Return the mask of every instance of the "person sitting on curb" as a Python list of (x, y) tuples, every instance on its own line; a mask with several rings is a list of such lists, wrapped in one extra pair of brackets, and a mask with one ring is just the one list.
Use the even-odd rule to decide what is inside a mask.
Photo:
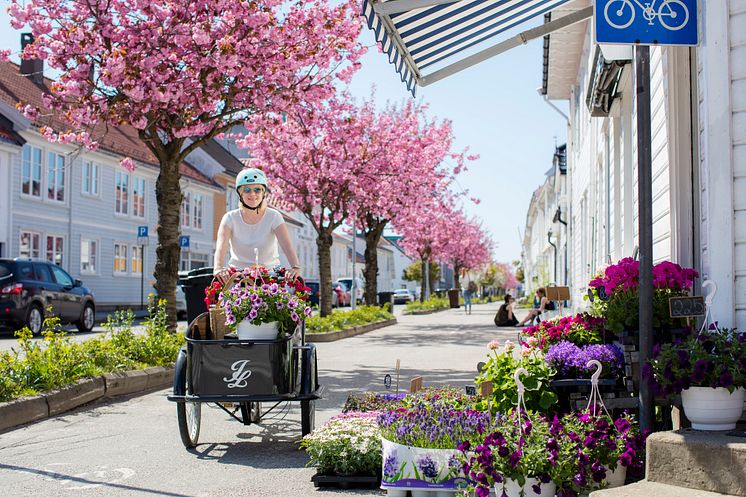
[(512, 327), (518, 324), (518, 321), (514, 314), (513, 309), (515, 299), (509, 294), (504, 297), (504, 302), (499, 309), (494, 320), (497, 327)]
[(524, 326), (528, 322), (532, 320), (540, 315), (545, 311), (554, 310), (555, 306), (553, 302), (548, 299), (546, 295), (546, 289), (542, 287), (536, 290), (536, 296), (539, 301), (539, 308), (530, 310), (526, 317), (520, 322), (515, 326)]

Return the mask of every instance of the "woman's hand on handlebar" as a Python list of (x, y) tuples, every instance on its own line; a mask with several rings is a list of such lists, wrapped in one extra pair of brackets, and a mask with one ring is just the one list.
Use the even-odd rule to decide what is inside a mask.
[(299, 278), (302, 278), (301, 273), (301, 268), (297, 267), (291, 267), (291, 268), (287, 270), (286, 277), (288, 281), (294, 281)]
[(216, 269), (213, 273), (214, 278), (218, 280), (222, 286), (223, 285), (224, 285), (227, 280), (229, 276), (229, 272), (227, 268), (216, 268)]

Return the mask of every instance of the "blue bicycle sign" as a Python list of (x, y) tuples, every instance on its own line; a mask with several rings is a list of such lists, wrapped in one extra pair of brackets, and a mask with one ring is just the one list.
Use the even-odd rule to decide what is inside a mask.
[(598, 43), (652, 44), (665, 45), (694, 45), (698, 44), (697, 25), (697, 0), (596, 0), (595, 13), (596, 38)]

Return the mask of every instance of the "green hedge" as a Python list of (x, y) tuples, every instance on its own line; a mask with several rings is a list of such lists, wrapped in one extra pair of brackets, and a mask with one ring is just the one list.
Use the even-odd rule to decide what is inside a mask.
[(306, 334), (321, 333), (346, 329), (352, 327), (392, 319), (393, 315), (389, 311), (389, 306), (387, 303), (385, 307), (371, 306), (362, 306), (352, 310), (346, 311), (334, 310), (330, 316), (322, 317), (317, 315), (306, 319)]
[(165, 300), (151, 308), (150, 316), (144, 323), (145, 333), (136, 335), (132, 330), (134, 313), (118, 311), (114, 316), (110, 316), (104, 325), (108, 332), (81, 343), (73, 342), (67, 334), (61, 331), (59, 319), (51, 316), (45, 320), (42, 332), (43, 340), (32, 340), (32, 332), (26, 328), (16, 333), (19, 347), (10, 351), (0, 352), (0, 402), (26, 395), (31, 395), (70, 384), (81, 378), (101, 375), (105, 373), (173, 364), (184, 341), (183, 334), (169, 332), (166, 319)]
[(438, 297), (433, 295), (427, 300), (423, 302), (416, 301), (407, 303), (405, 307), (405, 313), (410, 313), (414, 311), (422, 311), (435, 310), (448, 309), (450, 306), (449, 299), (444, 297)]

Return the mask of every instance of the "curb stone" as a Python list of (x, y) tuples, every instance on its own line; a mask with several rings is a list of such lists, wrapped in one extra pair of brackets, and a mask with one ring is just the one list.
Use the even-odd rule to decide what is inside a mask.
[(109, 373), (95, 377), (81, 379), (70, 385), (58, 389), (33, 396), (16, 399), (6, 402), (0, 402), (0, 433), (28, 423), (45, 419), (58, 415), (101, 398), (110, 398), (122, 395), (147, 392), (160, 387), (165, 387), (173, 382), (174, 365), (166, 367), (151, 367), (144, 370), (134, 370), (115, 373)]
[(356, 326), (342, 330), (312, 334), (306, 334), (306, 342), (311, 342), (315, 343), (336, 341), (341, 339), (355, 336), (377, 329), (396, 324), (397, 322), (396, 317), (389, 320), (380, 321), (360, 326)]
[(34, 396), (12, 400), (4, 403), (0, 403), (0, 432), (4, 431), (17, 425), (48, 418), (49, 416), (49, 408), (46, 397), (42, 395), (34, 395)]

